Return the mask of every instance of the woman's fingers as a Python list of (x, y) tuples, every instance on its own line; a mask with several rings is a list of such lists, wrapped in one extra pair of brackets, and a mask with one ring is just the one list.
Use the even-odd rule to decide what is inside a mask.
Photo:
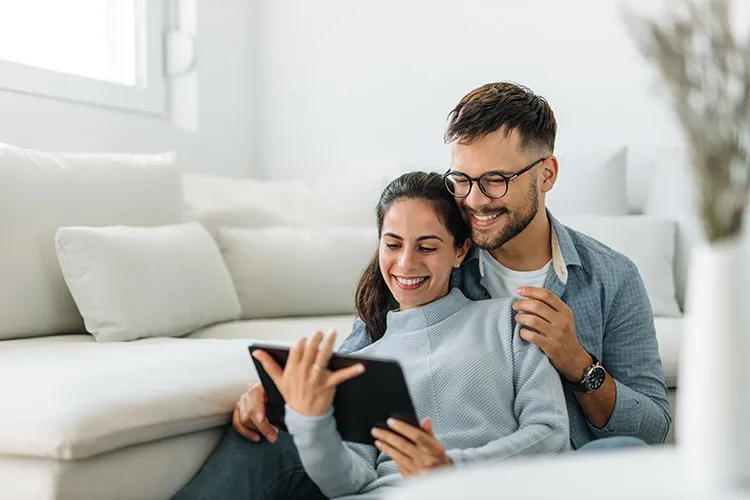
[(428, 417), (423, 420), (423, 421), (421, 425), (421, 428), (430, 435), (434, 437), (434, 434), (432, 428), (432, 423), (431, 419)]
[(308, 339), (304, 347), (304, 351), (302, 355), (302, 359), (299, 367), (306, 373), (310, 369), (315, 361), (319, 351), (319, 347), (323, 339), (323, 335), (321, 331), (316, 331), (313, 336)]
[(317, 355), (314, 362), (324, 370), (326, 370), (333, 355), (333, 346), (335, 342), (336, 336), (336, 331), (331, 331), (325, 338), (321, 344), (318, 351)]
[(359, 364), (338, 370), (332, 373), (328, 379), (326, 386), (330, 388), (335, 387), (346, 381), (356, 377), (364, 373), (365, 369), (364, 365)]
[(409, 457), (394, 447), (385, 442), (376, 439), (375, 445), (378, 449), (393, 459), (402, 475), (407, 477), (416, 473), (416, 466)]
[(413, 460), (418, 456), (418, 451), (416, 445), (412, 442), (400, 435), (388, 430), (376, 427), (372, 429), (371, 433), (375, 439), (382, 442), (399, 451), (399, 452)]
[(278, 388), (282, 387), (283, 370), (269, 354), (261, 350), (254, 350), (252, 356), (260, 362), (264, 369), (277, 387)]
[(302, 337), (290, 348), (287, 361), (285, 368), (290, 375), (296, 372), (298, 367), (300, 364), (302, 357), (307, 341), (306, 337)]

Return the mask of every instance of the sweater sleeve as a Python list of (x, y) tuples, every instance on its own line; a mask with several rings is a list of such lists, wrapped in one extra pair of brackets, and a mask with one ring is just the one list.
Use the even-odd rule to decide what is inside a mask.
[(337, 430), (332, 409), (327, 413), (318, 417), (310, 417), (299, 414), (286, 405), (285, 422), (297, 448), (305, 471), (326, 497), (331, 498), (354, 494), (376, 479), (375, 461), (377, 454), (376, 447), (363, 445), (348, 446), (343, 442)]
[(528, 456), (559, 453), (570, 449), (569, 422), (565, 398), (560, 378), (544, 353), (536, 346), (520, 339), (518, 326), (508, 326), (512, 330), (512, 350), (513, 376), (515, 392), (514, 413), (518, 426), (515, 432), (476, 448), (451, 450), (446, 452), (456, 466), (478, 462), (493, 460), (502, 460), (520, 456)]

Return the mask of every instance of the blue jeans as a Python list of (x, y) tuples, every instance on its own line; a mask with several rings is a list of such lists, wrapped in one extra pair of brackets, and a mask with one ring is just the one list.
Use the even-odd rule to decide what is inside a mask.
[(629, 436), (618, 436), (614, 437), (611, 437), (599, 439), (591, 441), (577, 450), (580, 452), (600, 452), (613, 451), (631, 448), (635, 448), (648, 446), (645, 442), (637, 438)]
[(304, 499), (318, 500), (326, 498), (305, 472), (291, 436), (285, 432), (280, 432), (277, 442), (272, 444), (264, 439), (259, 443), (250, 442), (230, 426), (227, 430), (219, 445), (199, 472), (172, 500), (263, 500)]
[[(220, 444), (194, 479), (176, 495), (172, 500), (207, 500), (211, 499), (230, 500), (263, 500), (306, 499), (317, 500), (326, 498), (305, 472), (291, 436), (280, 430), (278, 442), (272, 444), (264, 440), (259, 443), (250, 442), (239, 434), (230, 426)], [(644, 441), (631, 437), (613, 437), (593, 441), (580, 448), (580, 452), (593, 452), (645, 446)]]

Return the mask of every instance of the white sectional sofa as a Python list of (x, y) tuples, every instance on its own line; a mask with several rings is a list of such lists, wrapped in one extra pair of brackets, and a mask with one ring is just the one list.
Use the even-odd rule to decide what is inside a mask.
[[(0, 144), (0, 368), (0, 500), (168, 499), (197, 472), (220, 438), (236, 399), (256, 376), (246, 348), (251, 338), (287, 343), (318, 329), (337, 329), (342, 341), (354, 318), (352, 294), (358, 275), (375, 246), (374, 205), (390, 176), (375, 174), (347, 181), (279, 182), (183, 175), (173, 155), (47, 154)], [(58, 228), (74, 226), (127, 226), (150, 227), (177, 225), (195, 219), (206, 226), (230, 272), (240, 308), (230, 319), (202, 325), (193, 301), (202, 300), (200, 286), (140, 302), (132, 289), (136, 264), (127, 260), (106, 263), (121, 277), (101, 289), (94, 286), (97, 262), (83, 276), (63, 275), (55, 244)], [(675, 387), (681, 324), (678, 309), (655, 319), (669, 387)], [(147, 312), (127, 335), (141, 337), (127, 342), (86, 332), (86, 327), (117, 332), (112, 319), (111, 301), (124, 295), (132, 298), (121, 306)], [(169, 313), (185, 303), (199, 326), (179, 332), (169, 330)], [(153, 269), (144, 282), (143, 297), (153, 297), (164, 268)], [(666, 272), (671, 283), (653, 282), (654, 289), (680, 298), (679, 279)], [(591, 218), (571, 215), (576, 224), (596, 229)], [(605, 233), (619, 216), (612, 214), (601, 221)], [(173, 249), (177, 263), (189, 249)], [(673, 249), (663, 249), (660, 258), (671, 259)], [(169, 251), (169, 242), (159, 241), (156, 248)], [(122, 239), (123, 252), (132, 243)], [(621, 163), (617, 175), (625, 176)]]

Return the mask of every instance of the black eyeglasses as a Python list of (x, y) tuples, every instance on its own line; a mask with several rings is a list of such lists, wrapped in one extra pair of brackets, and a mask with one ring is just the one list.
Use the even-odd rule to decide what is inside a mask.
[(464, 198), (470, 194), (473, 183), (476, 181), (481, 191), (485, 196), (495, 199), (502, 198), (507, 194), (509, 182), (543, 162), (548, 157), (543, 157), (529, 165), (513, 175), (509, 177), (497, 171), (492, 171), (486, 172), (478, 178), (473, 178), (461, 172), (451, 171), (447, 172), (443, 175), (443, 179), (447, 188), (455, 197)]

